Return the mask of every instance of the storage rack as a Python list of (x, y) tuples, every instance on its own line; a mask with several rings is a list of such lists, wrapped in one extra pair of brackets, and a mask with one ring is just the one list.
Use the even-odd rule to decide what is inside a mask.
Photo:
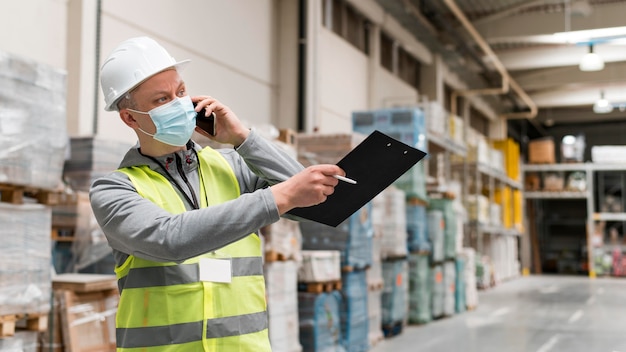
[(584, 171), (586, 175), (586, 191), (530, 191), (523, 192), (525, 199), (586, 199), (587, 219), (586, 217), (587, 248), (589, 271), (589, 277), (595, 278), (594, 262), (592, 237), (594, 232), (594, 225), (596, 221), (619, 221), (626, 222), (626, 212), (617, 213), (601, 212), (596, 209), (594, 192), (596, 188), (594, 179), (597, 172), (606, 171), (626, 171), (626, 169), (623, 165), (617, 164), (581, 163), (567, 163), (563, 164), (524, 164), (521, 171), (525, 174), (529, 172), (563, 172)]

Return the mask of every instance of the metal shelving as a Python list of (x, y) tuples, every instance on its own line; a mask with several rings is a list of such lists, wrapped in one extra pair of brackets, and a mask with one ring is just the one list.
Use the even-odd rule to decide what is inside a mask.
[[(523, 165), (522, 170), (523, 174), (530, 172), (565, 172), (584, 171), (586, 174), (586, 190), (581, 192), (563, 191), (542, 191), (524, 192), (524, 199), (586, 199), (587, 209), (586, 229), (587, 235), (587, 248), (594, 248), (592, 238), (596, 221), (609, 221), (626, 222), (626, 212), (618, 213), (596, 212), (595, 198), (594, 195), (595, 188), (594, 176), (597, 172), (608, 171), (622, 171), (626, 172), (626, 166), (618, 164), (578, 163), (566, 164), (527, 164)], [(589, 277), (595, 277), (593, 251), (588, 250)]]

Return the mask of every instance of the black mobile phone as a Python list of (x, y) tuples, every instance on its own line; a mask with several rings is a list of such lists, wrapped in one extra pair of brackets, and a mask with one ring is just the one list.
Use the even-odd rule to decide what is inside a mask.
[[(207, 118), (205, 108), (197, 112), (196, 119), (196, 125), (205, 131), (211, 136), (215, 136), (216, 128), (215, 114), (213, 111)], [(193, 103), (194, 107), (198, 104)]]

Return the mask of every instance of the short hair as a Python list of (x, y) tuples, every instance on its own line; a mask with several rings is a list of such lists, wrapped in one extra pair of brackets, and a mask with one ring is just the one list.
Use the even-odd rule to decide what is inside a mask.
[(118, 100), (119, 101), (115, 104), (117, 107), (118, 111), (129, 108), (132, 109), (136, 109), (136, 103), (132, 94), (132, 92), (128, 92)]

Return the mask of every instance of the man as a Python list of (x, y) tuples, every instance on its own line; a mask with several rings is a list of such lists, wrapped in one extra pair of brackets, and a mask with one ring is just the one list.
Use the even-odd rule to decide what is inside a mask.
[[(176, 62), (163, 47), (150, 38), (140, 37), (122, 42), (105, 61), (101, 69), (101, 83), (107, 111), (117, 110), (122, 121), (136, 132), (139, 144), (128, 151), (118, 170), (93, 182), (90, 195), (93, 211), (114, 252), (120, 297), (116, 321), (117, 351), (270, 351), (260, 241), (256, 230), (275, 221), (292, 208), (311, 206), (325, 201), (338, 182), (334, 175), (346, 175), (337, 165), (316, 165), (305, 169), (275, 146), (244, 126), (229, 108), (210, 96), (189, 96), (179, 72), (189, 61)], [(190, 139), (195, 127), (195, 115), (203, 108), (216, 115), (216, 135), (210, 137), (219, 142), (235, 145), (234, 149), (220, 150), (200, 147)]]

